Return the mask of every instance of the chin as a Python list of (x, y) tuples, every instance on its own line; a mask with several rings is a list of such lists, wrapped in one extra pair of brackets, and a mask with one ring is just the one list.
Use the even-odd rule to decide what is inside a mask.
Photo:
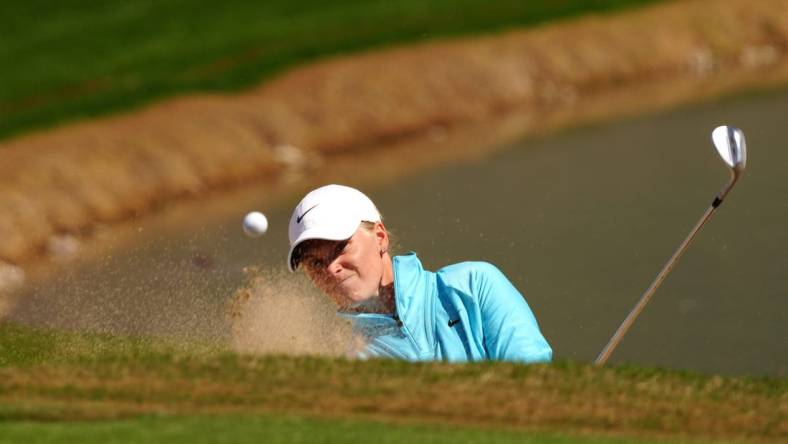
[(351, 289), (346, 289), (344, 293), (344, 298), (352, 304), (356, 304), (361, 303), (370, 299), (374, 297), (376, 292), (364, 289), (358, 288)]
[(345, 297), (351, 303), (360, 303), (365, 301), (371, 298), (372, 296), (365, 292), (359, 291), (355, 292), (347, 293)]

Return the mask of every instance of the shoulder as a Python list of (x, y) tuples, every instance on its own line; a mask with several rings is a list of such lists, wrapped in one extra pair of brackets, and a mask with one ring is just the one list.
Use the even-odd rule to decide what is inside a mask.
[(453, 286), (469, 286), (473, 287), (484, 284), (488, 281), (492, 280), (505, 279), (503, 273), (494, 265), (490, 263), (481, 261), (468, 261), (446, 266), (440, 269), (436, 273), (439, 280), (446, 285)]
[(466, 261), (455, 264), (445, 266), (438, 270), (437, 273), (442, 274), (454, 274), (495, 273), (501, 273), (495, 265), (488, 262), (480, 261)]

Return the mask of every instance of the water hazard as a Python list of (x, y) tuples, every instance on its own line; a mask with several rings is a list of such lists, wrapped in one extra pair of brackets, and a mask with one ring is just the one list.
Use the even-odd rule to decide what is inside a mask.
[[(417, 251), (427, 269), (464, 260), (487, 260), (499, 266), (525, 295), (557, 357), (592, 361), (672, 253), (728, 179), (728, 172), (711, 145), (710, 130), (724, 123), (743, 128), (749, 148), (747, 171), (665, 282), (610, 360), (722, 373), (788, 375), (788, 233), (787, 136), (783, 128), (788, 114), (788, 93), (774, 93), (691, 107), (664, 114), (569, 130), (546, 138), (528, 140), (473, 164), (449, 166), (387, 185), (364, 189), (379, 206), (401, 249)], [(152, 228), (142, 221), (147, 236), (134, 247), (27, 287), (11, 318), (34, 324), (161, 334), (227, 336), (226, 303), (245, 282), (242, 268), (256, 263), (281, 295), (274, 318), (300, 317), (293, 325), (310, 325), (317, 315), (297, 304), (288, 307), (286, 294), (291, 287), (301, 295), (310, 291), (301, 277), (282, 273), (287, 249), (286, 224), (291, 209), (300, 196), (293, 195), (275, 208), (258, 208), (268, 213), (272, 228), (267, 236), (252, 241), (242, 235), (240, 217), (255, 205), (247, 199), (222, 220), (201, 223), (200, 206), (194, 206), (188, 227)], [(296, 339), (298, 329), (285, 333)]]

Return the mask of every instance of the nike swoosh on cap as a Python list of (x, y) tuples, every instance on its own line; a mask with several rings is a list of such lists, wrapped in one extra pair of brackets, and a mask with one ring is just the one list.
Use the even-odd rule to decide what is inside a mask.
[(305, 215), (317, 206), (320, 204), (315, 204), (315, 205), (308, 209), (299, 216), (297, 216), (296, 221), (297, 223), (301, 223), (302, 220)]

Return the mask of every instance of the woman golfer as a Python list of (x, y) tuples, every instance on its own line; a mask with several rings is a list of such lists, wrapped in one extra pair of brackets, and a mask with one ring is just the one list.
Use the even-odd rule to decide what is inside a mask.
[(309, 192), (294, 209), (289, 225), (290, 249), (288, 255), (288, 265), (291, 271), (301, 268), (312, 282), (337, 304), (341, 315), (352, 321), (354, 330), (367, 343), (360, 357), (389, 357), (415, 361), (420, 360), (473, 361), (488, 359), (527, 362), (550, 362), (552, 350), (540, 332), (535, 318), (521, 294), (495, 266), (482, 262), (465, 262), (445, 267), (435, 272), (424, 270), (415, 253), (392, 257), (388, 252), (389, 237), (380, 214), (371, 200), (358, 190), (342, 185), (328, 185)]

